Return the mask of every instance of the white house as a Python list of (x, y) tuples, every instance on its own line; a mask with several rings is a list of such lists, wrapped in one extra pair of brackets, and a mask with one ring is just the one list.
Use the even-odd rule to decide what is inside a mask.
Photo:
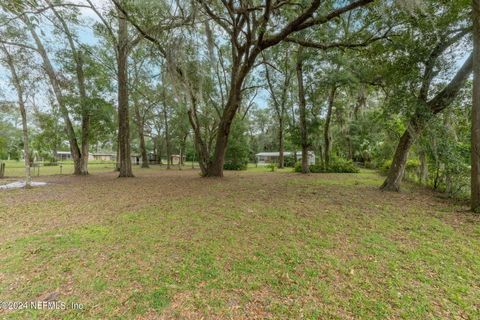
[(109, 161), (115, 161), (116, 159), (116, 154), (114, 153), (95, 153), (93, 154), (93, 158), (94, 160)]
[[(256, 155), (257, 163), (260, 165), (264, 165), (272, 163), (278, 163), (279, 153), (280, 152), (262, 152), (257, 154)], [(308, 164), (310, 165), (315, 164), (315, 155), (313, 151), (308, 151)], [(293, 157), (295, 153), (291, 152), (284, 152), (284, 158), (289, 157)], [(302, 152), (300, 152), (302, 151), (296, 152), (296, 157), (298, 161), (301, 161), (302, 157)]]
[[(72, 160), (72, 157), (71, 152), (67, 151), (57, 151), (55, 157), (55, 158), (57, 161), (61, 161)], [(90, 153), (89, 152), (88, 160), (93, 160), (94, 158), (92, 154)]]

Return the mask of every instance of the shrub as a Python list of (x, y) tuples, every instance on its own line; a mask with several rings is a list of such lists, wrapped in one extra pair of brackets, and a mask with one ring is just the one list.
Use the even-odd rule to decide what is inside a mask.
[[(315, 173), (358, 173), (359, 171), (358, 167), (350, 160), (340, 159), (334, 159), (327, 170), (323, 166), (316, 164), (309, 166), (310, 172)], [(300, 162), (297, 162), (295, 166), (295, 172), (302, 172), (302, 167)]]
[(266, 164), (266, 168), (270, 170), (270, 172), (274, 172), (275, 170), (276, 165), (275, 163), (271, 163), (267, 165)]
[(420, 166), (420, 162), (418, 160), (414, 159), (411, 159), (407, 161), (406, 166), (406, 170), (409, 172), (413, 172), (417, 170)]
[(284, 167), (290, 167), (294, 168), (296, 164), (295, 162), (295, 158), (292, 156), (288, 156), (284, 158)]
[(224, 170), (232, 170), (237, 171), (242, 170), (246, 170), (248, 162), (246, 161), (241, 162), (239, 161), (225, 161), (224, 166), (223, 165)]
[(301, 162), (296, 162), (294, 168), (294, 172), (302, 172), (302, 167)]
[(358, 173), (359, 171), (358, 167), (350, 160), (349, 160), (338, 158), (331, 162), (329, 167), (327, 171), (329, 172), (336, 173)]
[(60, 164), (57, 162), (53, 162), (54, 161), (50, 162), (47, 162), (43, 163), (43, 166), (57, 166)]
[[(318, 164), (313, 164), (315, 165), (310, 165), (309, 168), (310, 172), (315, 173), (320, 173), (325, 172), (324, 168), (322, 168), (324, 167)], [(301, 170), (301, 166), (300, 164), (300, 168)]]
[[(406, 169), (406, 172), (413, 173), (418, 169), (420, 165), (419, 161), (415, 159), (412, 159), (407, 161), (405, 169)], [(392, 160), (386, 160), (380, 167), (379, 169), (382, 174), (386, 174), (388, 173), (390, 169), (392, 164)]]
[(387, 174), (390, 169), (390, 168), (392, 164), (392, 160), (386, 160), (380, 167), (379, 169), (382, 174)]
[(233, 122), (231, 126), (230, 137), (228, 145), (225, 156), (224, 170), (246, 170), (249, 158), (249, 141), (248, 137), (247, 132), (246, 122), (236, 118)]

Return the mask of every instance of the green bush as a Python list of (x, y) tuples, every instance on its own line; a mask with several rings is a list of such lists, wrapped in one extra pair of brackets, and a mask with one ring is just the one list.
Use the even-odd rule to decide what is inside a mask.
[[(322, 168), (324, 167), (318, 164), (313, 164), (315, 165), (310, 165), (309, 168), (310, 172), (313, 173), (320, 173), (325, 172), (324, 168)], [(300, 172), (301, 170), (301, 164), (300, 166)]]
[(420, 162), (418, 160), (414, 159), (411, 159), (407, 161), (406, 166), (406, 170), (409, 172), (413, 172), (417, 170), (420, 166)]
[[(350, 160), (340, 159), (334, 159), (327, 170), (323, 166), (316, 164), (309, 166), (310, 172), (315, 173), (358, 173), (359, 171), (358, 167)], [(295, 172), (301, 172), (302, 170), (301, 162), (297, 162), (295, 166)]]
[(267, 165), (266, 164), (266, 168), (270, 170), (270, 172), (274, 172), (276, 167), (276, 164), (275, 163), (271, 163)]
[(358, 173), (359, 171), (358, 167), (350, 160), (348, 160), (339, 158), (332, 161), (327, 171), (333, 173)]
[(379, 169), (382, 174), (387, 174), (390, 169), (392, 164), (392, 160), (386, 160), (380, 167)]
[(45, 162), (44, 161), (43, 166), (57, 166), (60, 164), (57, 162)]
[(246, 161), (241, 162), (239, 161), (226, 161), (223, 166), (224, 170), (235, 170), (233, 171), (246, 170), (247, 168), (248, 162)]
[[(415, 159), (411, 159), (407, 161), (406, 166), (405, 168), (407, 172), (412, 173), (413, 173), (419, 168), (420, 164), (421, 163), (417, 160)], [(381, 166), (379, 169), (382, 174), (386, 174), (388, 173), (390, 169), (392, 164), (392, 160), (386, 160)]]
[(301, 167), (301, 163), (297, 162), (296, 163), (294, 167), (294, 172), (299, 172), (303, 171), (300, 169), (302, 169)]
[(292, 169), (296, 165), (294, 156), (288, 156), (284, 158), (284, 167), (292, 167)]
[(225, 156), (224, 170), (246, 170), (249, 158), (249, 143), (246, 125), (245, 121), (239, 120), (235, 120), (232, 124), (230, 134), (229, 144), (228, 145)]

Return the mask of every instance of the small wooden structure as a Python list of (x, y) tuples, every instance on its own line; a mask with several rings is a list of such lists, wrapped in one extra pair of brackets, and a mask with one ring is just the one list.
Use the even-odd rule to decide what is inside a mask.
[(5, 163), (0, 163), (0, 178), (3, 178), (5, 173)]

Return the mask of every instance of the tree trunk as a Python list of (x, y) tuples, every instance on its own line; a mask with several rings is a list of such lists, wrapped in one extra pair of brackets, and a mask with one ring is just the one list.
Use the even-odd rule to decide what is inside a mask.
[(79, 163), (79, 175), (88, 175), (89, 146), (90, 126), (90, 113), (86, 91), (85, 76), (83, 66), (84, 65), (82, 53), (77, 50), (73, 37), (67, 24), (63, 18), (54, 7), (49, 0), (45, 1), (50, 5), (51, 9), (63, 27), (64, 31), (69, 43), (76, 66), (76, 73), (78, 90), (79, 91), (82, 117), (81, 124), (81, 151)]
[(319, 157), (318, 161), (321, 166), (324, 167), (324, 162), (323, 155), (324, 155), (322, 146), (320, 143), (318, 151)]
[[(198, 157), (198, 161), (202, 176), (207, 176), (207, 172), (208, 166), (210, 159), (210, 153), (208, 148), (205, 142), (202, 138), (200, 130), (200, 127), (197, 115), (197, 104), (195, 96), (190, 92), (191, 107), (188, 111), (188, 115), (189, 121), (193, 129), (194, 133), (194, 143), (195, 147)], [(193, 161), (192, 164), (193, 167)]]
[(117, 9), (118, 19), (119, 24), (118, 29), (117, 63), (118, 81), (118, 121), (119, 163), (119, 177), (133, 177), (131, 158), (129, 135), (129, 112), (128, 89), (128, 37), (127, 21), (122, 11)]
[(346, 137), (346, 139), (348, 150), (348, 159), (352, 161), (354, 161), (354, 155), (352, 143), (350, 136), (350, 133), (348, 133)]
[(241, 104), (242, 90), (245, 79), (253, 67), (255, 62), (256, 58), (262, 49), (256, 47), (243, 62), (241, 57), (235, 54), (233, 58), (230, 86), (228, 98), (221, 118), (218, 126), (214, 153), (212, 159), (208, 159), (205, 177), (223, 177), (223, 167), (225, 160), (225, 155), (228, 143), (228, 139), (232, 122)]
[[(284, 168), (284, 133), (285, 111), (285, 107), (286, 103), (289, 80), (290, 78), (287, 69), (287, 74), (285, 77), (282, 90), (282, 94), (279, 101), (277, 98), (267, 65), (265, 65), (265, 73), (267, 82), (273, 102), (274, 107), (277, 118), (279, 124), (278, 141), (279, 149), (278, 168)], [(285, 66), (288, 68), (288, 59)]]
[(182, 167), (185, 163), (184, 158), (186, 151), (186, 142), (188, 135), (188, 131), (184, 136), (182, 140), (181, 146), (180, 149), (180, 155), (181, 155), (180, 160), (180, 164)]
[(168, 118), (166, 107), (166, 102), (164, 97), (164, 102), (163, 111), (165, 131), (164, 131), (166, 147), (167, 159), (167, 169), (171, 169), (170, 168), (173, 163), (172, 164), (171, 153), (171, 144), (169, 131)]
[(473, 92), (471, 128), (471, 210), (475, 212), (480, 212), (480, 0), (472, 0), (473, 14), (473, 39), (474, 45), (473, 72), (474, 76), (473, 85)]
[(445, 186), (446, 184), (445, 192), (448, 196), (452, 196), (453, 194), (453, 185), (452, 176), (448, 169), (447, 171), (446, 169), (445, 176)]
[(236, 86), (231, 88), (229, 98), (224, 110), (222, 117), (219, 124), (216, 138), (215, 149), (212, 160), (208, 163), (206, 175), (208, 177), (223, 177), (223, 167), (225, 160), (225, 155), (228, 143), (228, 138), (232, 122), (240, 104), (241, 88), (243, 84), (243, 79), (241, 82), (236, 84)]
[(141, 116), (137, 101), (134, 101), (135, 118), (136, 118), (138, 134), (140, 143), (140, 149), (142, 160), (142, 168), (149, 168), (149, 161), (146, 149), (144, 131), (144, 125), (143, 120)]
[(156, 140), (157, 150), (157, 155), (158, 163), (159, 165), (163, 165), (162, 156), (162, 152), (161, 137), (159, 136), (157, 136), (157, 142)]
[(402, 136), (396, 150), (392, 163), (390, 170), (386, 179), (381, 187), (382, 190), (389, 191), (399, 191), (401, 182), (403, 177), (410, 147), (412, 146), (415, 140), (415, 136), (420, 132), (420, 128), (416, 129), (413, 129), (413, 126), (409, 126)]
[(428, 179), (428, 165), (425, 151), (420, 151), (419, 155), (420, 165), (419, 177), (420, 183), (424, 185), (427, 183)]
[(23, 88), (17, 73), (14, 62), (12, 57), (6, 48), (2, 44), (2, 48), (6, 56), (7, 63), (9, 67), (12, 77), (12, 81), (17, 93), (18, 100), (20, 112), (22, 120), (22, 128), (24, 148), (24, 154), (25, 176), (25, 189), (31, 188), (31, 174), (30, 169), (31, 165), (30, 161), (29, 140), (27, 122), (26, 110), (24, 100), (24, 93)]
[(399, 191), (401, 182), (404, 174), (409, 149), (417, 136), (432, 117), (436, 114), (442, 111), (451, 104), (464, 84), (472, 70), (473, 60), (472, 54), (464, 63), (453, 78), (445, 88), (435, 95), (431, 100), (427, 101), (419, 99), (419, 105), (407, 129), (401, 138), (396, 150), (390, 170), (387, 178), (382, 185), (380, 189), (387, 191)]
[(116, 154), (116, 160), (115, 167), (115, 171), (119, 172), (120, 170), (120, 158), (119, 147), (118, 138), (118, 134), (117, 132)]
[(328, 100), (328, 106), (327, 113), (325, 121), (324, 134), (324, 158), (325, 168), (328, 169), (330, 164), (330, 152), (331, 146), (330, 127), (333, 108), (336, 91), (337, 88), (335, 84), (331, 90)]
[(225, 155), (228, 141), (228, 137), (231, 123), (222, 119), (221, 124), (220, 122), (219, 128), (216, 139), (215, 150), (214, 155), (212, 161), (208, 165), (206, 175), (208, 177), (223, 177), (223, 167), (225, 160)]
[(142, 168), (149, 168), (149, 160), (146, 149), (145, 140), (143, 132), (143, 130), (140, 131), (142, 132), (139, 132), (140, 145), (142, 161)]
[(303, 50), (300, 45), (298, 52), (296, 67), (298, 86), (299, 110), (300, 134), (301, 143), (302, 151), (302, 173), (309, 173), (308, 154), (308, 146), (309, 148), (308, 139), (308, 135), (306, 119), (306, 102), (304, 89), (303, 78)]
[(357, 100), (354, 107), (354, 119), (357, 120), (358, 120), (358, 116), (360, 109), (364, 108), (366, 105), (366, 84), (362, 83), (360, 86), (357, 96)]
[(278, 168), (282, 169), (283, 167), (284, 169), (284, 137), (283, 133), (284, 129), (284, 122), (283, 118), (280, 118), (279, 121), (279, 132), (278, 136), (279, 142), (279, 151)]
[(35, 42), (38, 51), (42, 59), (44, 68), (46, 72), (54, 92), (56, 98), (60, 108), (60, 110), (66, 126), (66, 131), (69, 142), (71, 154), (74, 164), (74, 175), (82, 175), (81, 154), (80, 148), (79, 148), (76, 136), (64, 99), (55, 71), (41, 40), (38, 36), (33, 26), (30, 22), (27, 17), (24, 16), (20, 17), (29, 30)]

